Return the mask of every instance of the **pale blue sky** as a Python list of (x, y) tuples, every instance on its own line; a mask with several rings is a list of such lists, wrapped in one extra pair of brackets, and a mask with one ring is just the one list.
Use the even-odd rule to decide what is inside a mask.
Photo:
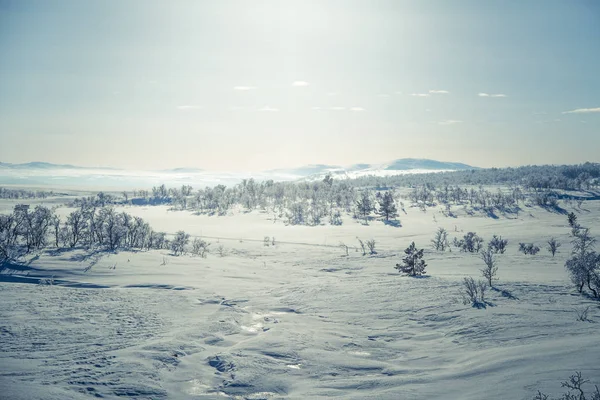
[(0, 0), (0, 162), (45, 161), (83, 165), (148, 169), (190, 167), (223, 170), (259, 170), (315, 163), (344, 164), (385, 161), (401, 157), (429, 158), (487, 166), (600, 161), (600, 2), (592, 0), (572, 1), (467, 0), (409, 1), (394, 0), (202, 1), (20, 1)]

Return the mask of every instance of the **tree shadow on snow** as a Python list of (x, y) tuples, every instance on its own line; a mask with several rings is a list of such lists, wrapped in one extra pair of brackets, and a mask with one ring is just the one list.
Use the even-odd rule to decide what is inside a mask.
[(494, 287), (492, 287), (492, 290), (501, 294), (501, 296), (512, 300), (519, 300), (519, 298), (515, 296), (509, 291), (505, 289), (501, 289)]
[(402, 226), (400, 221), (398, 220), (386, 220), (388, 221), (384, 221), (384, 223), (386, 226), (390, 226), (398, 228)]
[(541, 206), (541, 208), (549, 212), (558, 214), (562, 215), (566, 215), (568, 214), (567, 210), (563, 208), (558, 205), (554, 205), (554, 206), (549, 205), (547, 206)]

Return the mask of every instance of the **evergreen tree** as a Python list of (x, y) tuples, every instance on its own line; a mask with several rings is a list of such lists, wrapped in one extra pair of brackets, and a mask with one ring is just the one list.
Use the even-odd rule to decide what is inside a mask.
[(378, 214), (383, 217), (384, 217), (387, 222), (390, 218), (394, 218), (398, 217), (397, 208), (391, 192), (387, 191), (385, 194), (378, 199), (379, 203), (379, 209)]
[(413, 241), (410, 246), (403, 251), (406, 255), (403, 260), (402, 264), (396, 264), (396, 268), (400, 272), (404, 273), (410, 276), (419, 276), (425, 274), (425, 268), (427, 265), (423, 259), (423, 249), (417, 249), (415, 244)]
[(361, 198), (357, 202), (357, 206), (358, 214), (364, 218), (366, 224), (369, 216), (373, 210), (373, 205), (371, 200), (370, 195), (368, 190), (364, 190), (361, 194)]

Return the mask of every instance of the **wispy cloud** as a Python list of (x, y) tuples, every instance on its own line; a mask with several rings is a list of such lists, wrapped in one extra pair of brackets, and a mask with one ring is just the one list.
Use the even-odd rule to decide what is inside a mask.
[(440, 125), (450, 125), (462, 123), (462, 121), (458, 120), (443, 120), (445, 121), (441, 121), (437, 122), (439, 126)]
[(451, 92), (444, 90), (429, 90), (429, 93), (432, 94), (448, 94)]
[(563, 112), (562, 114), (577, 114), (584, 113), (582, 114), (589, 113), (600, 113), (600, 107), (596, 107), (598, 108), (584, 108), (576, 109), (568, 111)]
[(279, 109), (268, 106), (265, 106), (260, 109), (259, 110), (259, 111), (264, 112), (278, 112), (279, 110)]
[(292, 86), (297, 87), (304, 87), (309, 86), (309, 83), (305, 81), (294, 81), (292, 84)]
[(311, 109), (317, 111), (323, 110), (323, 109), (322, 107), (314, 106), (316, 107), (312, 107)]
[(256, 87), (252, 86), (235, 86), (233, 89), (237, 91), (247, 91), (257, 89)]
[(337, 106), (333, 106), (335, 107), (330, 107), (330, 110), (339, 111), (345, 110), (345, 107)]
[(194, 110), (198, 110), (203, 108), (202, 106), (198, 105), (179, 105), (181, 106), (177, 106), (177, 109), (184, 111)]
[(365, 111), (365, 109), (361, 107), (351, 107), (350, 110), (356, 112), (360, 112)]
[(503, 98), (508, 96), (506, 95), (501, 93), (495, 94), (491, 94), (480, 92), (482, 93), (478, 93), (478, 96), (481, 97), (486, 97), (499, 98)]
[(428, 97), (431, 95), (427, 93), (412, 93), (411, 96), (416, 97)]

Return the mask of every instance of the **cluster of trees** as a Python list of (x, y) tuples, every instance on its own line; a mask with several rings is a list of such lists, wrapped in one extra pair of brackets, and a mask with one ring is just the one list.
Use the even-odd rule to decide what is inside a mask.
[(78, 246), (99, 247), (114, 250), (119, 248), (138, 249), (159, 249), (170, 248), (170, 242), (166, 237), (166, 233), (154, 231), (149, 224), (139, 217), (132, 216), (124, 212), (119, 213), (109, 206), (99, 207), (87, 206), (74, 210), (63, 220), (50, 208), (39, 205), (32, 210), (29, 205), (17, 205), (11, 214), (5, 215), (0, 215), (0, 260), (16, 258), (21, 255), (50, 246), (61, 248), (73, 248)]
[[(280, 219), (291, 225), (318, 225), (325, 223), (341, 226), (343, 213), (351, 214), (354, 218), (366, 221), (375, 216), (387, 222), (398, 218), (397, 202), (392, 191), (381, 192), (370, 189), (358, 189), (346, 181), (334, 181), (329, 175), (321, 181), (309, 182), (275, 182), (271, 180), (258, 182), (253, 179), (245, 179), (239, 184), (229, 187), (222, 185), (204, 188), (193, 191), (193, 187), (185, 185), (180, 188), (167, 188), (163, 185), (155, 187), (151, 191), (135, 190), (131, 199), (127, 199), (127, 193), (124, 193), (126, 200), (132, 204), (170, 204), (176, 209), (193, 211), (199, 214), (224, 215), (237, 205), (247, 210), (259, 209), (272, 213), (275, 219)], [(88, 199), (86, 203), (97, 204), (97, 198)], [(79, 200), (78, 205), (84, 204)]]
[(501, 185), (505, 186), (518, 185), (528, 189), (550, 189), (571, 190), (594, 189), (600, 187), (600, 163), (583, 163), (585, 164), (556, 166), (552, 165), (538, 166), (526, 166), (515, 168), (500, 168), (476, 169), (438, 173), (416, 174), (409, 174), (383, 177), (369, 176), (358, 178), (351, 181), (352, 185), (359, 187), (375, 187), (379, 188), (394, 187), (412, 187), (432, 184), (439, 187), (447, 185), (466, 185), (470, 186), (491, 185)]
[(54, 191), (35, 191), (20, 189), (12, 189), (0, 187), (0, 199), (31, 199), (40, 198), (44, 199), (54, 195)]
[[(115, 195), (103, 192), (99, 192), (94, 195), (74, 199), (68, 206), (76, 208), (104, 207), (108, 205), (122, 204), (124, 201)], [(125, 199), (127, 199), (127, 193), (124, 191)]]
[(501, 211), (509, 211), (517, 206), (525, 200), (525, 195), (521, 189), (517, 186), (510, 187), (508, 190), (503, 191), (499, 189), (495, 192), (487, 190), (482, 187), (469, 189), (456, 186), (445, 185), (438, 187), (431, 183), (414, 186), (409, 194), (409, 198), (412, 202), (426, 206), (433, 206), (438, 203), (446, 205), (469, 205), (476, 208), (487, 209), (497, 209)]

